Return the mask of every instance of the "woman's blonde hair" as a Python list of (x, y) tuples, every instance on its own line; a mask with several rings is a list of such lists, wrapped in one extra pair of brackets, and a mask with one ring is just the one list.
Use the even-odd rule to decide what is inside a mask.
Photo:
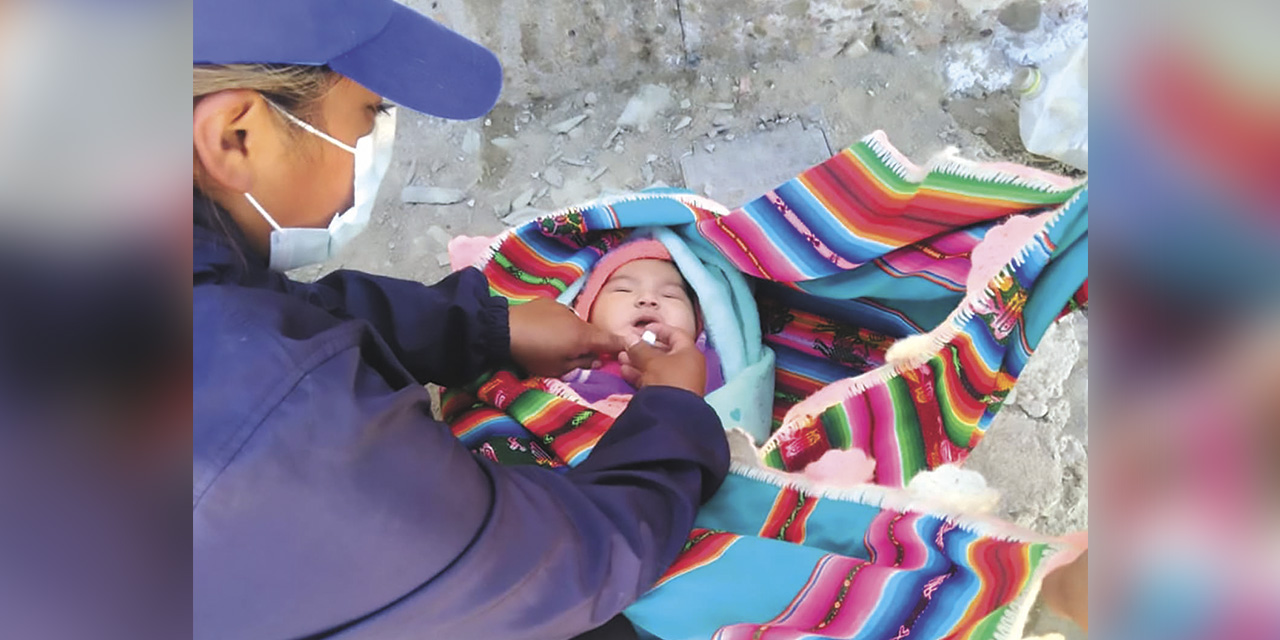
[(226, 65), (196, 65), (193, 69), (193, 104), (199, 102), (202, 97), (221, 91), (238, 89), (257, 91), (282, 107), (299, 115), (305, 114), (320, 102), (340, 77), (326, 66), (247, 64)]

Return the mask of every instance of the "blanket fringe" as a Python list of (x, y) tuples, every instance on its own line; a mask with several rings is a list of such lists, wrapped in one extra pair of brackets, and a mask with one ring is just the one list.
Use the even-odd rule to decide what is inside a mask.
[(827, 487), (814, 483), (790, 473), (770, 468), (747, 465), (737, 461), (732, 461), (729, 473), (784, 489), (791, 489), (810, 496), (822, 499), (856, 503), (903, 513), (911, 512), (942, 517), (968, 532), (983, 536), (1011, 542), (1051, 543), (1056, 539), (990, 518), (985, 518), (944, 505), (924, 497), (913, 495), (907, 490), (869, 484), (852, 487)]
[(940, 173), (982, 181), (1023, 187), (1046, 193), (1062, 192), (1078, 187), (1081, 182), (1045, 172), (1026, 169), (1014, 171), (1015, 165), (1010, 165), (1008, 171), (990, 163), (981, 163), (963, 158), (955, 147), (950, 147), (934, 156), (923, 166), (914, 163), (891, 144), (884, 131), (878, 130), (866, 136), (861, 140), (877, 157), (887, 167), (903, 180), (912, 183), (920, 183), (931, 173)]

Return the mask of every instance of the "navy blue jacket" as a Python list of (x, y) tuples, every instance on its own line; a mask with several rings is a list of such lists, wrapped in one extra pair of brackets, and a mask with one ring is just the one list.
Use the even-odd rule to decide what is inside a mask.
[(642, 389), (583, 464), (563, 475), (532, 467), (502, 467), (474, 457), (431, 415), (424, 383), (461, 384), (510, 358), (506, 302), (490, 296), (485, 278), (476, 270), (457, 272), (434, 286), (342, 270), (306, 285), (267, 270), (263, 257), (235, 249), (243, 241), (196, 224), (194, 243), (194, 333), (193, 560), (194, 636), (197, 640), (318, 638), (563, 639), (601, 625), (645, 592), (679, 553), (699, 505), (717, 489), (728, 469), (728, 453), (719, 419), (702, 399), (686, 391), (660, 387)]

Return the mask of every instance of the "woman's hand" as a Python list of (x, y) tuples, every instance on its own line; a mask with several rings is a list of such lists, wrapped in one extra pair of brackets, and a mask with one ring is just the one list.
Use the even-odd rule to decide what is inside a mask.
[(636, 338), (624, 353), (619, 354), (624, 379), (637, 388), (652, 386), (669, 386), (688, 390), (700, 396), (705, 395), (706, 375), (706, 365), (704, 356), (698, 349), (694, 339), (690, 334), (666, 325), (652, 324), (647, 328), (656, 335), (657, 343), (655, 347)]
[(524, 304), (511, 306), (509, 312), (510, 350), (514, 362), (532, 375), (548, 377), (559, 377), (576, 368), (590, 368), (597, 365), (602, 354), (613, 355), (625, 349), (625, 339), (608, 333), (582, 320), (569, 308), (551, 299), (534, 299)]

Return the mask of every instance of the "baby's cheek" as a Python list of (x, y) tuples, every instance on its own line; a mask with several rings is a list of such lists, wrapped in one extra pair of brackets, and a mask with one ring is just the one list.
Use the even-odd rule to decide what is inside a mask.
[(691, 309), (686, 309), (682, 314), (680, 328), (691, 334), (696, 333), (697, 326), (696, 313)]

